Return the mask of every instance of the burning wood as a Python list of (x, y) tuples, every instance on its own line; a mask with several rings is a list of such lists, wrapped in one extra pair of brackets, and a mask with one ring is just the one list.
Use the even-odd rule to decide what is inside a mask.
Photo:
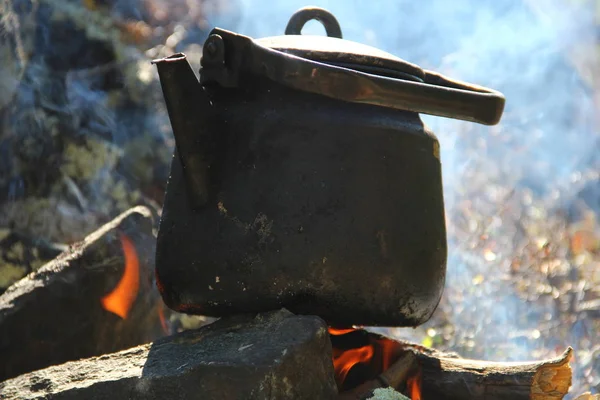
[[(340, 352), (354, 354), (353, 349), (343, 351), (333, 345), (334, 362), (338, 387), (348, 387), (347, 377), (354, 373), (353, 382), (366, 381), (343, 392), (339, 400), (364, 399), (371, 395), (374, 389), (388, 386), (400, 391), (413, 400), (446, 399), (463, 399), (475, 400), (480, 399), (551, 400), (562, 399), (567, 393), (571, 385), (571, 369), (569, 363), (572, 356), (572, 348), (567, 349), (560, 357), (538, 362), (496, 362), (464, 359), (407, 342), (396, 341), (361, 330), (344, 333), (360, 345), (359, 349), (369, 348), (370, 357), (362, 359), (340, 356), (335, 354)], [(384, 359), (382, 351), (388, 352), (386, 358), (394, 360), (389, 369), (376, 360)], [(361, 364), (367, 364), (368, 370), (363, 367), (356, 373), (353, 368)], [(353, 360), (342, 365), (342, 360)], [(332, 341), (336, 342), (336, 335), (333, 334)], [(371, 344), (362, 345), (365, 341)]]
[(417, 373), (410, 377), (406, 380), (407, 392), (409, 393), (412, 400), (421, 400), (421, 392), (422, 376), (422, 372), (419, 370)]
[(157, 292), (153, 289), (152, 258), (155, 240), (152, 231), (153, 225), (150, 210), (144, 207), (136, 207), (122, 214), (68, 249), (54, 260), (10, 287), (0, 298), (0, 352), (2, 359), (0, 366), (0, 381), (30, 371), (67, 361), (114, 351), (151, 341), (162, 334), (161, 323), (157, 308), (162, 306)]
[(344, 381), (350, 369), (359, 363), (368, 362), (373, 356), (374, 352), (372, 346), (364, 346), (356, 349), (345, 350), (335, 349), (333, 352), (333, 362), (336, 373), (336, 379), (339, 380)]
[[(396, 390), (408, 385), (412, 378), (410, 374), (414, 372), (416, 365), (416, 359), (413, 353), (408, 352), (403, 354), (387, 369), (383, 372), (375, 379), (370, 380), (351, 390), (341, 393), (337, 400), (361, 400), (373, 394), (376, 389), (384, 387), (390, 387)], [(410, 390), (412, 396), (410, 400), (415, 400), (419, 399), (417, 396), (420, 388), (415, 386), (415, 391)]]

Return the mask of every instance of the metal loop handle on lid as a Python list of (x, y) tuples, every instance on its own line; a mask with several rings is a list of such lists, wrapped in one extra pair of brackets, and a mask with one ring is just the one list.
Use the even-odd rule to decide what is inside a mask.
[(342, 38), (342, 34), (340, 25), (336, 18), (328, 11), (322, 8), (314, 7), (304, 7), (293, 14), (289, 21), (285, 31), (285, 35), (300, 35), (302, 29), (307, 22), (314, 19), (322, 23), (325, 29), (328, 37)]

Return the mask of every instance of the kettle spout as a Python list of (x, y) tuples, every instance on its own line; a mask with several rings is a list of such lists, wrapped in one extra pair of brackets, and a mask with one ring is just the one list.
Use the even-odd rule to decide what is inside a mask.
[(206, 137), (208, 128), (205, 122), (206, 114), (212, 106), (211, 102), (183, 53), (178, 53), (168, 57), (152, 61), (157, 67), (163, 93), (176, 144), (176, 152), (182, 165), (185, 182), (192, 208), (197, 209), (204, 205), (208, 200), (208, 161), (205, 153)]

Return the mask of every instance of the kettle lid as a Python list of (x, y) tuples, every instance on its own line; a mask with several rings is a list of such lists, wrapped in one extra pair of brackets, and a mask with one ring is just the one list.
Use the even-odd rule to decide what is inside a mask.
[[(290, 20), (283, 36), (254, 39), (218, 28), (213, 29), (204, 44), (200, 75), (200, 84), (216, 83), (225, 87), (236, 87), (243, 82), (245, 74), (261, 75), (280, 84), (300, 91), (309, 92), (347, 102), (366, 104), (493, 125), (498, 123), (503, 112), (505, 100), (502, 94), (494, 90), (448, 78), (440, 74), (426, 70), (386, 52), (366, 45), (342, 39), (341, 27), (333, 15), (324, 9), (313, 7), (306, 7), (296, 12)], [(327, 36), (302, 35), (301, 30), (305, 23), (315, 18), (324, 25)]]
[[(423, 82), (425, 78), (425, 72), (418, 66), (379, 49), (363, 44), (343, 39), (339, 27), (331, 29), (330, 25), (336, 25), (335, 17), (329, 14), (330, 19), (326, 20), (317, 17), (329, 12), (318, 8), (310, 7), (299, 10), (291, 19), (286, 30), (286, 35), (255, 39), (256, 42), (268, 48), (314, 61), (359, 71), (375, 75), (379, 75), (399, 79), (404, 79)], [(301, 35), (300, 31), (305, 22), (310, 19), (319, 19), (325, 26), (328, 36), (306, 35)], [(300, 20), (294, 17), (298, 16), (304, 17)], [(332, 31), (339, 36), (331, 36)]]

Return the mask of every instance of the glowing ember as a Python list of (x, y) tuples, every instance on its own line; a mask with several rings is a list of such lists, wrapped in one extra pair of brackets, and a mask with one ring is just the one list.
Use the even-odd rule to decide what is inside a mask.
[(411, 400), (421, 400), (421, 383), (422, 377), (421, 372), (414, 375), (407, 380), (407, 391), (410, 396)]
[(120, 234), (120, 239), (124, 254), (125, 262), (124, 274), (114, 290), (100, 300), (104, 309), (117, 315), (124, 319), (126, 318), (137, 296), (139, 288), (139, 260), (133, 243), (125, 234)]

